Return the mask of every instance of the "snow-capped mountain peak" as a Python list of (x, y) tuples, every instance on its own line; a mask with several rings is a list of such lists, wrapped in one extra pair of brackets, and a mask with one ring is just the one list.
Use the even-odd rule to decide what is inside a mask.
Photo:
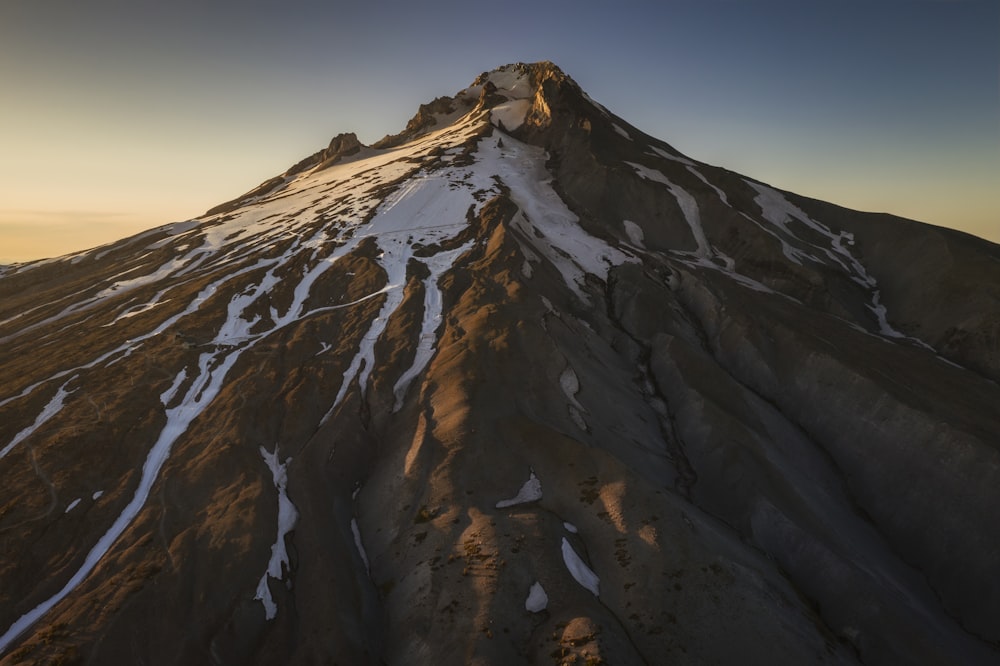
[(5, 268), (0, 283), (0, 660), (40, 663), (519, 663), (558, 659), (617, 663), (818, 663), (992, 663), (999, 638), (1000, 594), (982, 582), (1000, 579), (991, 509), (999, 503), (1000, 251), (990, 243), (896, 218), (862, 214), (798, 196), (687, 157), (602, 107), (552, 63), (516, 64), (486, 72), (457, 94), (422, 104), (403, 130), (366, 147), (348, 133), (245, 194), (202, 215), (69, 257)]

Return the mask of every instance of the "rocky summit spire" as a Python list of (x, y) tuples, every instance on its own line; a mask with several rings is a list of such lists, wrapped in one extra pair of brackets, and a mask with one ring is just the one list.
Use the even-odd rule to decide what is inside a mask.
[(0, 282), (0, 663), (290, 664), (741, 663), (996, 664), (1000, 639), (1000, 540), (993, 509), (1000, 504), (1000, 307), (1000, 247), (969, 236), (885, 215), (864, 214), (805, 198), (685, 156), (600, 106), (552, 63), (512, 64), (483, 74), (464, 90), (425, 104), (401, 132), (366, 147), (348, 133), (243, 196), (201, 215), (79, 254), (8, 268)]

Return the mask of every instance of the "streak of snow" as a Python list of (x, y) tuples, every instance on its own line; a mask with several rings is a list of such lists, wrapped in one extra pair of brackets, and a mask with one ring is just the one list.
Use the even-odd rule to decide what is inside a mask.
[(97, 491), (92, 494), (92, 500), (95, 501), (102, 497), (104, 493), (104, 491)]
[(235, 351), (219, 361), (210, 355), (204, 353), (199, 360), (199, 374), (178, 406), (166, 410), (166, 423), (143, 465), (139, 484), (133, 497), (87, 555), (82, 565), (59, 591), (20, 617), (0, 638), (0, 654), (4, 651), (18, 636), (63, 599), (85, 579), (138, 514), (145, 502), (162, 466), (169, 455), (172, 445), (187, 429), (190, 424), (214, 399), (220, 389), (225, 376), (240, 353)]
[(275, 618), (277, 608), (271, 596), (268, 581), (269, 577), (278, 580), (282, 580), (289, 563), (285, 540), (296, 524), (298, 514), (294, 505), (287, 496), (287, 464), (292, 459), (286, 459), (284, 463), (278, 462), (276, 445), (274, 452), (269, 452), (261, 446), (259, 450), (272, 475), (272, 479), (278, 494), (277, 538), (271, 548), (271, 554), (267, 569), (260, 579), (254, 599), (261, 601), (265, 608), (265, 615), (268, 620)]
[(587, 272), (606, 281), (610, 267), (629, 261), (638, 261), (599, 239), (588, 234), (580, 225), (577, 217), (560, 198), (551, 185), (553, 178), (544, 165), (548, 156), (542, 148), (528, 145), (509, 137), (504, 137), (504, 151), (497, 146), (498, 135), (480, 140), (476, 158), (489, 173), (496, 173), (510, 189), (510, 195), (521, 212), (510, 222), (535, 249), (548, 259), (562, 275), (566, 283), (582, 301), (589, 302), (589, 298), (582, 290)]
[[(362, 222), (379, 200), (371, 192), (420, 169), (411, 160), (422, 152), (447, 142), (463, 144), (483, 127), (468, 114), (464, 120), (391, 151), (367, 151), (362, 161), (346, 161), (320, 173), (312, 172), (291, 182), (280, 192), (263, 196), (255, 205), (184, 224), (185, 242), (194, 248), (145, 276), (119, 282), (115, 295), (155, 280), (176, 281), (192, 273), (213, 271), (224, 264), (235, 267), (203, 288), (181, 312), (170, 315), (152, 330), (75, 368), (60, 371), (23, 389), (19, 394), (0, 401), (0, 406), (30, 395), (42, 385), (105, 362), (107, 367), (132, 353), (143, 341), (160, 335), (188, 315), (201, 309), (223, 286), (251, 272), (268, 271), (259, 284), (237, 293), (261, 296), (278, 283), (277, 270), (310, 252), (305, 271), (290, 273), (299, 276), (292, 303), (283, 316), (272, 311), (273, 324), (256, 333), (245, 315), (253, 299), (238, 297), (227, 309), (227, 317), (215, 338), (200, 345), (211, 351), (201, 354), (193, 378), (177, 377), (164, 395), (166, 421), (143, 466), (135, 494), (85, 557), (84, 562), (58, 592), (23, 615), (0, 638), (0, 653), (23, 632), (85, 580), (141, 510), (174, 443), (217, 396), (225, 378), (241, 353), (266, 337), (308, 315), (351, 305), (347, 304), (315, 308), (307, 312), (305, 304), (314, 282), (334, 261), (356, 247), (364, 231)], [(306, 230), (332, 199), (341, 202), (350, 212), (333, 224), (327, 224), (306, 241), (300, 242)], [(74, 303), (55, 316), (32, 325), (36, 327), (94, 306), (103, 299), (95, 297)], [(467, 187), (495, 191), (491, 175), (481, 172)], [(33, 426), (19, 434), (6, 450), (25, 438), (52, 415), (44, 413)], [(358, 299), (354, 304), (401, 286), (397, 273), (390, 272), (390, 287)], [(407, 258), (412, 252), (408, 246), (405, 251), (386, 252), (390, 259)], [(265, 583), (260, 597), (269, 613), (270, 593)], [(169, 407), (186, 382), (190, 385), (174, 406)], [(287, 248), (281, 256), (265, 258), (278, 247)], [(294, 219), (281, 213), (290, 208), (300, 212)], [(207, 263), (212, 254), (225, 252), (214, 264)], [(61, 406), (61, 400), (50, 403), (53, 415)], [(319, 258), (332, 242), (339, 247)], [(461, 209), (460, 226), (465, 227), (465, 209)], [(252, 264), (244, 265), (255, 256), (265, 256)], [(400, 232), (406, 227), (398, 219)], [(16, 335), (28, 332), (24, 327)]]
[(692, 165), (688, 165), (686, 169), (715, 191), (722, 202), (728, 206), (730, 205), (726, 193), (712, 183), (699, 171)]
[(495, 504), (498, 509), (536, 501), (542, 499), (542, 489), (540, 481), (531, 469), (529, 479), (522, 486), (515, 497), (510, 499), (500, 501)]
[(187, 263), (188, 259), (185, 255), (185, 257), (174, 257), (150, 273), (145, 275), (128, 280), (119, 281), (99, 292), (97, 296), (101, 298), (120, 295), (125, 292), (133, 290), (145, 285), (162, 280), (181, 268)]
[(662, 149), (654, 146), (649, 146), (653, 153), (650, 153), (664, 158), (670, 160), (689, 166), (696, 166), (696, 164), (689, 159), (669, 153)]
[[(876, 284), (874, 278), (869, 275), (864, 267), (843, 245), (844, 241), (853, 240), (847, 232), (836, 234), (825, 225), (812, 219), (803, 211), (791, 203), (778, 191), (756, 182), (745, 180), (748, 185), (759, 193), (754, 200), (761, 208), (763, 217), (790, 237), (818, 249), (845, 270), (850, 278), (861, 286), (867, 288), (874, 288)], [(799, 239), (789, 225), (794, 219), (830, 241), (830, 247), (820, 247)]]
[(665, 175), (658, 171), (637, 163), (625, 162), (634, 169), (640, 177), (667, 185), (668, 189), (675, 198), (681, 210), (695, 240), (697, 246), (696, 255), (707, 259), (713, 255), (713, 250), (706, 236), (701, 223), (700, 215), (697, 203), (693, 196), (685, 190), (671, 182)]
[(441, 275), (452, 266), (456, 258), (472, 247), (474, 241), (470, 240), (459, 248), (436, 254), (426, 264), (431, 274), (424, 280), (424, 305), (422, 327), (412, 364), (400, 377), (394, 386), (395, 403), (393, 411), (397, 411), (401, 408), (406, 391), (413, 379), (423, 371), (433, 356), (437, 337), (436, 332), (441, 320), (442, 312), (442, 299), (439, 283)]
[[(901, 333), (889, 324), (886, 307), (880, 301), (881, 295), (875, 278), (869, 274), (864, 266), (851, 252), (847, 247), (854, 244), (853, 234), (845, 231), (834, 233), (829, 227), (809, 217), (806, 213), (790, 202), (777, 190), (749, 180), (744, 180), (759, 194), (754, 200), (761, 208), (763, 217), (789, 237), (811, 246), (820, 251), (841, 267), (852, 280), (870, 293), (871, 303), (867, 306), (875, 316), (881, 334), (886, 337), (906, 340), (929, 350), (934, 349), (920, 340)], [(821, 247), (798, 238), (789, 226), (794, 219), (830, 241), (829, 247)]]
[(592, 592), (595, 596), (599, 596), (599, 578), (594, 571), (589, 568), (579, 556), (565, 537), (562, 537), (562, 553), (565, 564), (567, 568), (575, 580), (582, 586)]
[(536, 581), (531, 586), (525, 602), (525, 607), (527, 611), (534, 613), (538, 613), (546, 609), (548, 602), (548, 597), (540, 583)]
[(80, 503), (81, 499), (82, 498), (76, 498), (67, 506), (64, 512), (65, 513), (67, 514), (71, 511)]
[(187, 374), (186, 368), (182, 368), (170, 386), (160, 397), (161, 402), (166, 408), (173, 399), (177, 392), (177, 391), (186, 378)]
[(368, 558), (365, 550), (363, 544), (358, 523), (356, 518), (352, 518), (351, 523), (351, 527), (356, 547), (359, 554), (364, 564), (366, 572), (370, 575), (370, 567)]
[(616, 124), (612, 123), (612, 126), (615, 132), (627, 139), (631, 141), (632, 137), (628, 133), (628, 132)]
[(573, 524), (568, 522), (564, 522), (563, 525), (565, 529), (569, 532), (574, 534), (578, 533), (578, 528)]
[(0, 459), (4, 458), (15, 446), (27, 438), (46, 422), (54, 416), (62, 409), (65, 399), (70, 392), (66, 390), (66, 387), (72, 379), (70, 379), (61, 386), (36, 418), (34, 422), (29, 426), (20, 431), (0, 452)]

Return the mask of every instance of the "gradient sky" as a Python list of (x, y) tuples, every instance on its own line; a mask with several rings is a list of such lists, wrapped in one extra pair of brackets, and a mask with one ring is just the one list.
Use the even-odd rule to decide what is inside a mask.
[(419, 104), (465, 87), (481, 72), (509, 62), (551, 59), (614, 113), (697, 159), (717, 164), (786, 189), (861, 210), (878, 210), (965, 230), (1000, 243), (1000, 2), (988, 1), (866, 0), (591, 2), (499, 1), (345, 2), (0, 0), (0, 263), (54, 256), (117, 239), (162, 223), (191, 218), (281, 172), (343, 131), (355, 131), (366, 144), (400, 130)]

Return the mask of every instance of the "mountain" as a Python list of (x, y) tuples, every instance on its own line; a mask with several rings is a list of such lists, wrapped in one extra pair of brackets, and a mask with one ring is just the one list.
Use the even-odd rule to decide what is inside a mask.
[(1000, 660), (1000, 385), (1000, 247), (961, 233), (808, 199), (688, 157), (613, 115), (550, 62), (501, 66), (454, 95), (425, 104), (402, 132), (365, 147), (349, 133), (248, 193), (203, 215), (72, 256), (5, 268), (0, 285), (0, 663), (270, 664), (365, 663), (989, 664)]

